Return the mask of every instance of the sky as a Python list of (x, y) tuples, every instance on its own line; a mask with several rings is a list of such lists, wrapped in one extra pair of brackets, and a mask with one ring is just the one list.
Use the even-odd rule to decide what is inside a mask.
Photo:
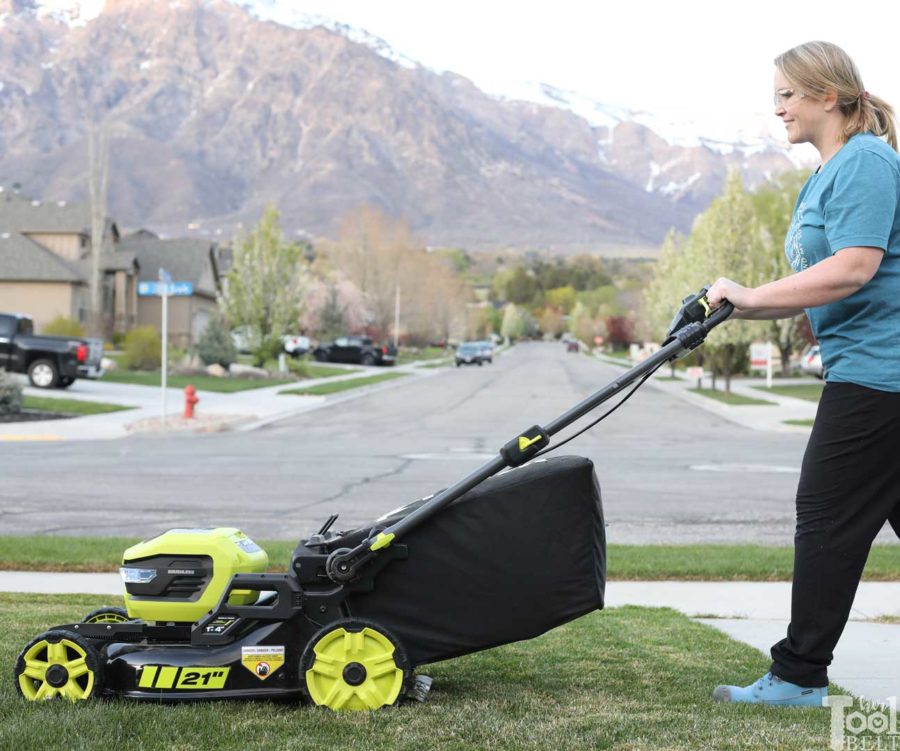
[[(387, 42), (394, 50), (430, 68), (461, 73), (488, 93), (519, 95), (524, 83), (547, 83), (613, 106), (653, 114), (660, 123), (687, 124), (687, 128), (669, 127), (670, 134), (706, 136), (730, 141), (764, 132), (784, 141), (784, 126), (772, 115), (773, 59), (779, 53), (806, 40), (823, 39), (841, 45), (856, 61), (867, 89), (900, 108), (900, 77), (896, 47), (896, 23), (874, 4), (857, 6), (836, 0), (758, 0), (753, 4), (703, 0), (530, 0), (454, 0), (450, 2), (399, 0), (230, 0), (260, 8), (263, 16), (286, 17), (295, 12), (319, 15), (363, 29)], [(78, 7), (89, 18), (97, 14), (106, 0), (37, 0), (41, 6)]]
[(356, 26), (384, 39), (396, 50), (429, 67), (461, 73), (488, 92), (502, 94), (521, 82), (542, 82), (587, 94), (605, 103), (635, 110), (648, 110), (717, 127), (750, 120), (766, 124), (776, 136), (783, 137), (783, 128), (771, 113), (773, 57), (805, 40), (822, 39), (840, 44), (855, 59), (868, 90), (900, 106), (896, 26), (876, 4), (859, 7), (831, 0), (741, 3), (690, 0), (672, 1), (534, 0), (530, 3), (486, 0), (455, 0), (451, 3), (374, 0), (252, 0), (263, 5), (275, 3)]

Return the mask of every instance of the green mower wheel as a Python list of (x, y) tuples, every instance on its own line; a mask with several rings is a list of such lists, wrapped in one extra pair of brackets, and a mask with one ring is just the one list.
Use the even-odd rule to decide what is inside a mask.
[(103, 682), (101, 667), (101, 658), (96, 649), (80, 635), (64, 630), (51, 630), (36, 637), (22, 650), (15, 664), (14, 675), (17, 690), (26, 700), (37, 701), (64, 697), (72, 702), (97, 697), (100, 693)]
[(119, 623), (124, 623), (132, 620), (124, 608), (113, 606), (105, 606), (89, 612), (82, 620), (82, 623), (88, 624)]
[(406, 655), (399, 641), (384, 628), (373, 622), (360, 619), (342, 619), (323, 628), (310, 640), (301, 662), (301, 671), (305, 676), (307, 692), (313, 703), (336, 711), (357, 710), (372, 710), (398, 703), (411, 673)]

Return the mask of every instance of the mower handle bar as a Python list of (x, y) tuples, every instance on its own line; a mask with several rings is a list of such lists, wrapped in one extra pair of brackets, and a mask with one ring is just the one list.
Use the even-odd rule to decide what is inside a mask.
[[(327, 569), (328, 576), (339, 583), (353, 580), (360, 567), (373, 558), (381, 550), (490, 477), (507, 468), (521, 464), (511, 464), (503, 454), (499, 454), (461, 480), (444, 490), (402, 519), (370, 536), (354, 548), (335, 551), (329, 558)], [(546, 435), (548, 439), (626, 388), (639, 378), (649, 374), (665, 362), (699, 346), (712, 329), (724, 322), (733, 312), (734, 306), (725, 300), (722, 305), (711, 311), (703, 321), (693, 321), (673, 332), (658, 351), (539, 430)], [(708, 311), (704, 288), (700, 294), (686, 299), (682, 311), (690, 300), (693, 304), (702, 298), (704, 308)]]

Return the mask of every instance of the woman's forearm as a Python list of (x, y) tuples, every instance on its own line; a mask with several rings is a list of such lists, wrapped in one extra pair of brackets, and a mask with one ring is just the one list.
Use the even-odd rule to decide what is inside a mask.
[(873, 248), (848, 248), (798, 273), (760, 286), (749, 291), (749, 298), (745, 307), (748, 312), (772, 310), (794, 310), (819, 306), (840, 300), (856, 292), (874, 276), (884, 251)]
[(738, 319), (747, 320), (774, 320), (792, 318), (805, 312), (804, 308), (763, 308), (765, 309), (747, 310), (737, 310), (733, 317)]

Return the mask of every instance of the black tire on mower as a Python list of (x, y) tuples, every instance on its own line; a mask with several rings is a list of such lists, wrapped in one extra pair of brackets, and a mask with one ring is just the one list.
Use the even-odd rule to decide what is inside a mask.
[[(403, 698), (412, 676), (409, 660), (401, 643), (389, 630), (371, 620), (346, 617), (323, 627), (312, 637), (304, 650), (300, 663), (300, 671), (306, 697), (314, 704), (327, 707), (335, 711), (347, 710), (368, 711), (398, 704)], [(361, 635), (347, 640), (348, 633)], [(320, 660), (319, 655), (328, 657)]]
[(80, 622), (88, 624), (107, 623), (124, 623), (132, 620), (129, 616), (125, 608), (113, 606), (105, 606), (89, 612)]
[(57, 698), (65, 698), (71, 701), (92, 699), (101, 695), (104, 687), (103, 658), (89, 640), (73, 632), (61, 629), (53, 629), (37, 636), (27, 644), (17, 658), (14, 669), (14, 680), (18, 693), (27, 700), (34, 701)]

